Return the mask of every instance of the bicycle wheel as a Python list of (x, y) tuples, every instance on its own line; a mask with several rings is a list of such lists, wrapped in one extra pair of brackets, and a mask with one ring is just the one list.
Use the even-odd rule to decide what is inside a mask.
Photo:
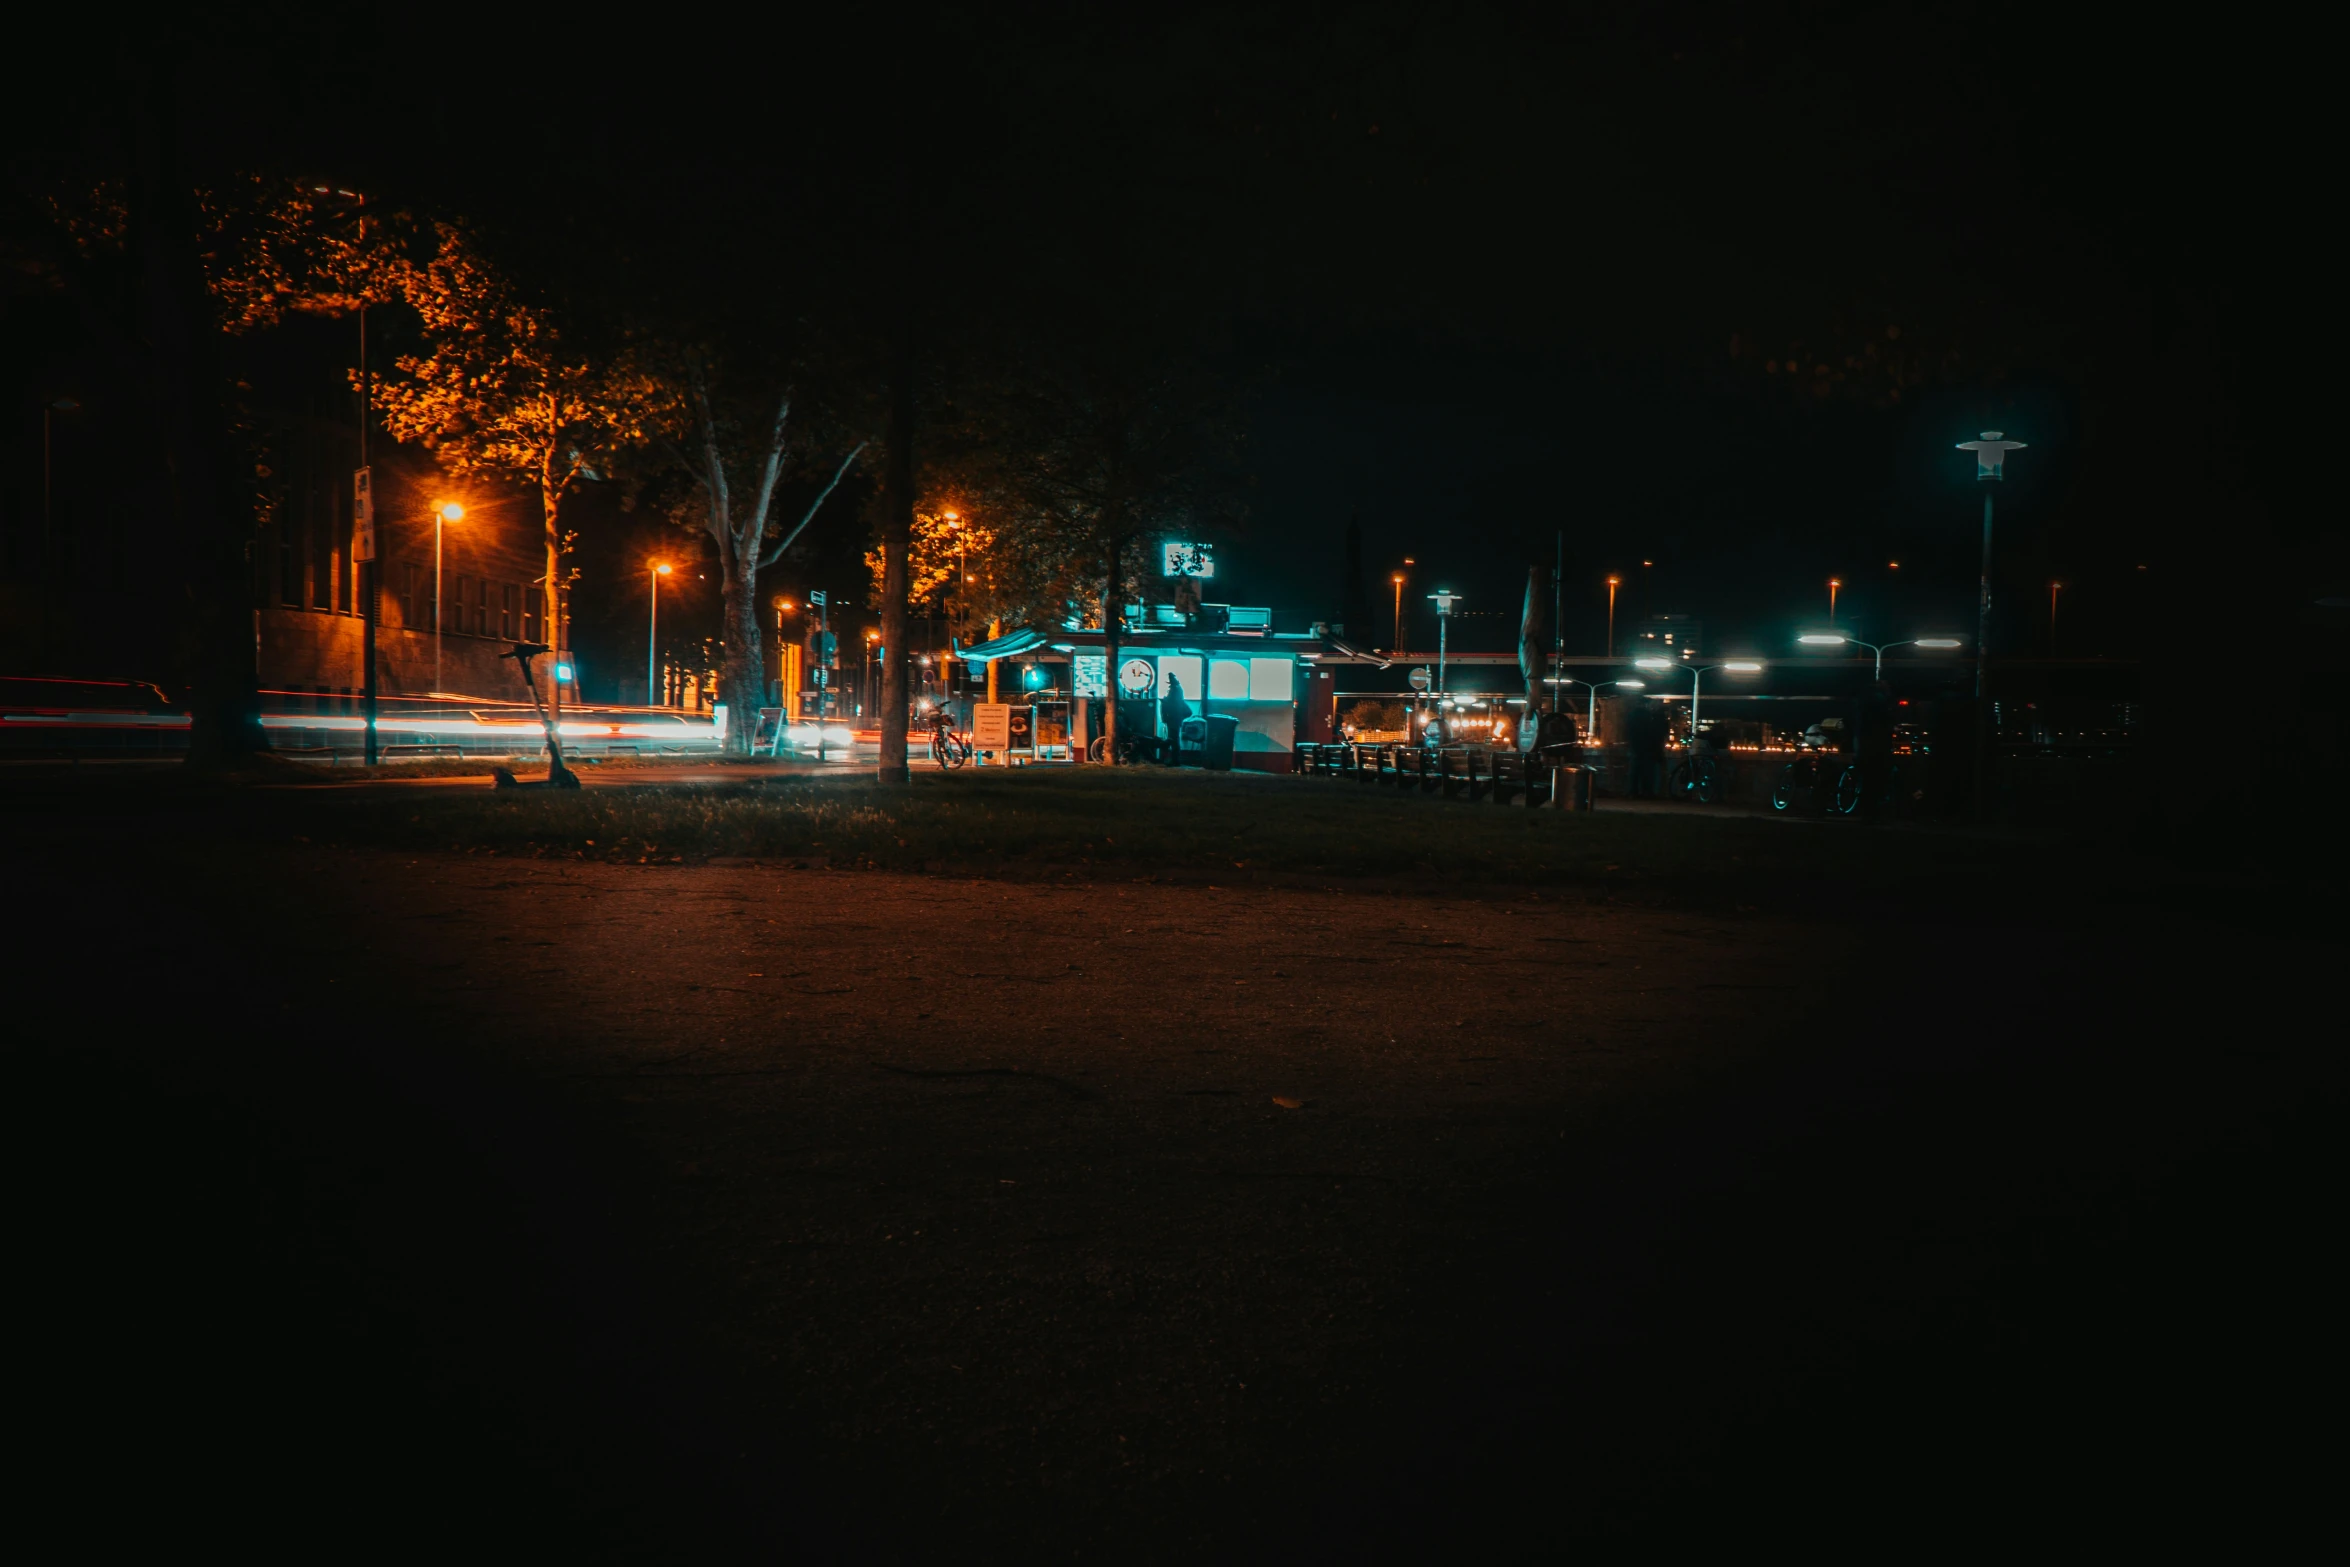
[(1799, 776), (1798, 764), (1790, 762), (1783, 767), (1776, 782), (1771, 799), (1772, 809), (1782, 812), (1791, 809), (1807, 787), (1808, 781)]
[(943, 736), (934, 730), (929, 740), (931, 758), (942, 770), (957, 765), (953, 757), (953, 743), (951, 737)]
[(1850, 815), (1856, 810), (1862, 795), (1861, 773), (1857, 767), (1848, 766), (1843, 769), (1836, 782), (1831, 803), (1832, 808), (1837, 814)]
[(1091, 763), (1099, 764), (1108, 762), (1110, 755), (1110, 742), (1107, 736), (1097, 736), (1090, 742), (1087, 753), (1087, 760)]
[(1686, 760), (1675, 765), (1668, 776), (1666, 790), (1668, 797), (1681, 797), (1691, 793), (1691, 766)]
[(1709, 758), (1701, 759), (1697, 769), (1694, 792), (1700, 803), (1709, 804), (1719, 803), (1723, 789), (1722, 769)]

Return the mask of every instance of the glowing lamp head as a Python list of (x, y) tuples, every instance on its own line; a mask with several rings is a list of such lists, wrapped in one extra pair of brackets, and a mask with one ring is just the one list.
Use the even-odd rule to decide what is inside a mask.
[(2004, 459), (2009, 450), (2025, 449), (2026, 443), (2004, 439), (2001, 430), (1982, 431), (1979, 440), (1957, 443), (1957, 449), (1974, 451), (1978, 461), (1978, 480), (2002, 480)]
[(1636, 667), (1659, 672), (1675, 667), (1674, 662), (1658, 655), (1635, 660)]
[(1638, 679), (1625, 679), (1613, 683), (1623, 689), (1636, 691), (1645, 689), (1646, 682)]
[(1761, 672), (1764, 666), (1760, 662), (1748, 661), (1735, 661), (1726, 663), (1722, 666), (1727, 672), (1735, 674), (1752, 674)]
[(1848, 637), (1839, 633), (1811, 633), (1798, 636), (1799, 643), (1810, 645), (1843, 645), (1849, 641)]
[(454, 501), (444, 501), (436, 506), (435, 510), (447, 522), (461, 521), (465, 515), (465, 509), (463, 505)]
[(1918, 639), (1915, 645), (1924, 648), (1943, 650), (1956, 649), (1964, 645), (1962, 639), (1945, 637)]
[(664, 576), (672, 574), (673, 567), (666, 563), (660, 563), (653, 566), (653, 570), (657, 575)]

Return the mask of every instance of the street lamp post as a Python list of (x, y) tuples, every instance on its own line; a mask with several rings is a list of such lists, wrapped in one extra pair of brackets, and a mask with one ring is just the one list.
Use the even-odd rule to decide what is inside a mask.
[[(462, 504), (445, 500), (434, 508), (434, 585), (433, 618), (435, 669), (434, 690), (436, 694), (444, 690), (442, 639), (443, 631), (443, 526), (445, 522), (461, 521), (466, 511)], [(546, 601), (551, 605), (554, 599), (550, 593)]]
[(1440, 708), (1447, 690), (1448, 625), (1453, 606), (1461, 596), (1445, 589), (1427, 596), (1436, 604), (1439, 618), (1440, 644), (1437, 689)]
[(1604, 682), (1592, 682), (1560, 677), (1554, 679), (1554, 683), (1561, 685), (1577, 685), (1586, 687), (1589, 699), (1586, 732), (1586, 744), (1596, 733), (1596, 691), (1602, 687), (1613, 686), (1635, 691), (1645, 689), (1646, 682), (1639, 679), (1626, 679)]
[[(1983, 489), (1983, 523), (1979, 599), (1975, 695), (1977, 712), (1974, 767), (1975, 781), (1974, 796), (1977, 814), (1987, 814), (1988, 755), (1991, 733), (1987, 694), (1987, 673), (1992, 594), (1994, 490)], [(2003, 481), (2004, 458), (2009, 451), (2025, 448), (2026, 443), (2007, 440), (2001, 431), (1987, 429), (1977, 440), (1955, 444), (1957, 449), (1974, 451), (1978, 460), (1977, 483), (1987, 485)]]
[(1394, 586), (1394, 630), (1391, 639), (1391, 650), (1400, 650), (1402, 638), (1401, 597), (1406, 579), (1404, 573), (1393, 573), (1392, 581)]
[(2056, 657), (2056, 634), (2058, 610), (2058, 595), (2064, 585), (2059, 581), (2052, 580), (2050, 584), (2049, 651), (2050, 658)]
[(1828, 617), (1831, 624), (1835, 621), (1837, 597), (1842, 584), (1840, 579), (1832, 577), (1828, 581), (1827, 585), (1829, 590), (1829, 610)]
[(1938, 650), (1955, 649), (1964, 646), (1962, 639), (1947, 637), (1935, 637), (1908, 639), (1885, 644), (1873, 644), (1840, 632), (1807, 633), (1798, 637), (1797, 642), (1808, 645), (1853, 645), (1869, 649), (1874, 655), (1873, 679), (1881, 679), (1884, 650), (1906, 646), (1915, 646)]
[(1758, 673), (1765, 667), (1760, 661), (1744, 660), (1730, 661), (1710, 666), (1684, 665), (1662, 657), (1636, 659), (1637, 667), (1659, 673), (1685, 668), (1692, 676), (1692, 702), (1688, 744), (1694, 756), (1699, 728), (1702, 673), (1718, 670), (1741, 675)]
[(647, 706), (666, 706), (665, 702), (657, 701), (654, 696), (657, 674), (657, 644), (658, 588), (661, 577), (671, 574), (673, 567), (667, 563), (653, 563), (648, 567), (651, 592), (648, 632)]
[(1622, 580), (1618, 575), (1609, 575), (1606, 580), (1608, 592), (1607, 627), (1607, 644), (1604, 651), (1605, 656), (1612, 659), (1614, 652), (1613, 628), (1615, 619), (1617, 594)]

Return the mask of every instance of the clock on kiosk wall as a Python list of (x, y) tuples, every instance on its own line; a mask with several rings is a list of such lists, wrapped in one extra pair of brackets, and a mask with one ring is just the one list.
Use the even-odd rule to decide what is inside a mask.
[(1122, 661), (1119, 671), (1119, 688), (1122, 695), (1131, 698), (1149, 697), (1156, 683), (1156, 670), (1153, 661), (1144, 657), (1133, 657)]

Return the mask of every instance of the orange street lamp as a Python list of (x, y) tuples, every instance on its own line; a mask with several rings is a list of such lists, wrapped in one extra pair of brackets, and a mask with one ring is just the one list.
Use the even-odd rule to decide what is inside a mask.
[(2052, 659), (2056, 652), (2056, 634), (2058, 610), (2058, 595), (2064, 585), (2059, 581), (2051, 580), (2050, 588), (2049, 654)]
[(1400, 648), (1402, 631), (1401, 612), (1401, 602), (1403, 587), (1406, 579), (1403, 573), (1399, 572), (1392, 575), (1394, 587), (1394, 633), (1391, 639), (1391, 648)]
[(1841, 586), (1840, 578), (1828, 578), (1829, 600), (1829, 620), (1832, 625), (1835, 619), (1837, 594)]
[(1619, 576), (1610, 574), (1606, 579), (1608, 597), (1606, 657), (1613, 658), (1613, 626), (1615, 617), (1617, 593), (1622, 580)]
[(646, 705), (666, 705), (666, 703), (656, 703), (654, 697), (657, 675), (657, 639), (658, 593), (660, 579), (672, 573), (673, 567), (664, 561), (649, 564), (649, 578), (651, 593), (648, 632), (648, 653)]
[(435, 534), (435, 563), (433, 617), (435, 672), (433, 688), (436, 693), (444, 689), (442, 647), (443, 595), (443, 524), (461, 521), (466, 513), (463, 505), (454, 501), (442, 501), (433, 507)]

